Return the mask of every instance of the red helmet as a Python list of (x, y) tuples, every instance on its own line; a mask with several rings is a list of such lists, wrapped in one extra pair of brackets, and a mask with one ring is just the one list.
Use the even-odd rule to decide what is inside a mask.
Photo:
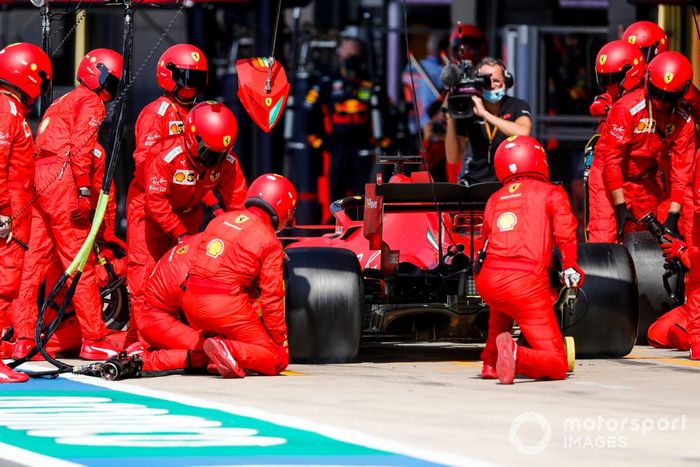
[(21, 42), (6, 46), (0, 52), (0, 84), (8, 86), (19, 93), (21, 101), (25, 106), (31, 105), (37, 98), (48, 90), (52, 77), (52, 65), (50, 59), (40, 47), (30, 43)]
[(647, 97), (657, 99), (664, 102), (674, 103), (683, 97), (693, 79), (693, 75), (692, 66), (689, 60), (683, 55), (677, 52), (670, 51), (659, 54), (652, 60), (647, 69), (647, 82), (646, 80)]
[(528, 136), (511, 136), (501, 143), (497, 149), (494, 156), (494, 164), (496, 176), (501, 183), (504, 183), (515, 176), (530, 175), (539, 176), (549, 180), (549, 172), (546, 154), (544, 148), (535, 138)]
[(611, 85), (616, 85), (626, 91), (631, 90), (639, 84), (643, 77), (646, 64), (640, 49), (622, 40), (615, 40), (604, 45), (600, 50), (597, 56), (595, 68), (598, 85), (604, 89)]
[(156, 73), (157, 83), (165, 92), (173, 95), (177, 100), (186, 105), (192, 103), (197, 94), (201, 93), (207, 85), (208, 73), (207, 59), (200, 49), (190, 44), (176, 44), (167, 49), (161, 56), (158, 62)]
[[(481, 29), (474, 25), (457, 23), (459, 24), (453, 30), (450, 36), (450, 49), (454, 59), (468, 59), (476, 62), (486, 55), (486, 42), (485, 37)], [(464, 45), (465, 50), (461, 51), (460, 47)]]
[(105, 102), (111, 101), (115, 96), (122, 73), (122, 66), (123, 60), (122, 55), (117, 52), (110, 49), (101, 48), (93, 50), (87, 54), (81, 61), (78, 68), (77, 75), (78, 81), (89, 89), (95, 92)]
[(189, 153), (195, 157), (198, 162), (207, 167), (219, 164), (232, 148), (236, 139), (238, 128), (237, 121), (233, 113), (224, 105), (215, 101), (207, 101), (195, 105), (188, 113), (185, 124), (185, 141)]
[(641, 50), (647, 64), (657, 55), (668, 50), (668, 40), (665, 32), (658, 24), (648, 21), (640, 21), (630, 25), (623, 34), (621, 39), (637, 47)]
[(247, 208), (252, 206), (260, 208), (270, 215), (272, 223), (274, 229), (278, 231), (282, 229), (288, 225), (293, 226), (294, 222), (294, 212), (296, 208), (297, 194), (293, 184), (286, 178), (280, 175), (270, 173), (261, 176), (254, 180), (250, 186), (247, 193), (247, 197), (243, 205)]

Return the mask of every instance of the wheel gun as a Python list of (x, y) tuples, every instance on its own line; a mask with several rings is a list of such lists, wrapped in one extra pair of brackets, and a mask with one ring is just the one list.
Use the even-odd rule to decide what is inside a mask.
[[(675, 301), (681, 303), (683, 293), (684, 275), (688, 270), (677, 257), (672, 259), (664, 263), (664, 267), (667, 271), (663, 276), (664, 287), (669, 296)], [(676, 238), (673, 234), (659, 222), (653, 212), (648, 212), (638, 220), (643, 224), (656, 240), (660, 244), (665, 243), (669, 243), (669, 238)], [(679, 274), (675, 293), (670, 287), (669, 280), (674, 274)]]

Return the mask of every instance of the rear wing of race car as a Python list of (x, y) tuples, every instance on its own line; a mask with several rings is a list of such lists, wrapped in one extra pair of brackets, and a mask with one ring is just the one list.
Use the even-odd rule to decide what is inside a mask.
[(398, 265), (398, 250), (390, 250), (388, 244), (382, 240), (384, 213), (409, 212), (459, 212), (483, 210), (490, 196), (502, 186), (498, 183), (488, 182), (467, 186), (451, 183), (437, 182), (435, 183), (409, 183), (367, 184), (365, 188), (364, 218), (363, 235), (368, 239), (371, 249), (381, 251), (380, 267), (383, 273), (388, 274), (395, 270)]

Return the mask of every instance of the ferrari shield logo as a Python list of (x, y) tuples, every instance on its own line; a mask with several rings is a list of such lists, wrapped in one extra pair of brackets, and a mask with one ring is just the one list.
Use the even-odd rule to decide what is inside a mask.
[(214, 182), (220, 177), (221, 172), (216, 170), (215, 170), (210, 173), (210, 179), (213, 183)]
[(512, 231), (517, 223), (517, 217), (514, 213), (510, 212), (505, 212), (499, 216), (496, 223), (498, 228), (502, 232), (508, 231)]
[(200, 56), (198, 52), (191, 52), (191, 55), (193, 59), (195, 62), (199, 62), (200, 58)]
[(668, 84), (673, 80), (675, 74), (668, 72), (664, 74), (664, 81), (667, 85)]
[(249, 220), (250, 219), (246, 216), (242, 214), (235, 219), (235, 224), (240, 224), (245, 222)]
[(222, 254), (224, 250), (224, 244), (222, 240), (218, 239), (213, 239), (207, 244), (206, 249), (206, 254), (212, 258), (216, 258)]
[(629, 43), (634, 45), (636, 42), (636, 35), (631, 35), (628, 37), (628, 41)]
[(607, 59), (607, 55), (604, 54), (599, 57), (599, 61), (600, 65), (604, 65)]
[(668, 123), (665, 128), (665, 135), (667, 136), (671, 135), (674, 131), (675, 129), (675, 125), (672, 123)]
[(521, 183), (514, 183), (509, 186), (509, 193), (513, 193), (517, 191), (521, 185)]
[(227, 135), (223, 137), (223, 140), (224, 146), (228, 147), (230, 145), (231, 141), (231, 136), (229, 135)]
[(184, 245), (176, 250), (175, 252), (177, 255), (181, 255), (187, 252), (189, 247), (188, 245)]
[(272, 103), (272, 99), (270, 97), (266, 97), (264, 101), (266, 106), (268, 107), (271, 106)]

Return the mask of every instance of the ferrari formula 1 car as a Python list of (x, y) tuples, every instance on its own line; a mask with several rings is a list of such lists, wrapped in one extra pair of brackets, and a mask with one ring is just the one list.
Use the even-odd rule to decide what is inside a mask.
[[(468, 186), (449, 183), (432, 183), (427, 172), (414, 172), (409, 177), (400, 173), (405, 158), (388, 158), (398, 167), (389, 182), (366, 184), (366, 195), (344, 198), (333, 203), (331, 209), (336, 221), (335, 230), (320, 236), (288, 238), (286, 278), (287, 284), (287, 316), (291, 357), (297, 361), (348, 361), (356, 357), (362, 339), (375, 336), (396, 339), (485, 341), (489, 310), (476, 292), (472, 271), (473, 260), (478, 249), (483, 212), (487, 199), (501, 186), (495, 182)], [(586, 273), (585, 284), (578, 294), (562, 289), (554, 310), (558, 317), (563, 335), (574, 337), (578, 357), (622, 357), (632, 350), (638, 335), (640, 297), (633, 258), (623, 244), (581, 243), (579, 247), (579, 263)], [(654, 241), (642, 235), (628, 245), (637, 257), (646, 260), (647, 277), (662, 268), (663, 260)], [(662, 293), (655, 292), (647, 305), (658, 308)], [(362, 214), (352, 218), (353, 210)]]

